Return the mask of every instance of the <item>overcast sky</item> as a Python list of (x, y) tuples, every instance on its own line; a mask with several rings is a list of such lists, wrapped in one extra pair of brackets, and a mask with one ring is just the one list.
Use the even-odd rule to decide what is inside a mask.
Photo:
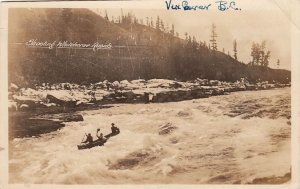
[[(228, 50), (232, 55), (233, 45), (233, 41), (237, 39), (238, 59), (246, 63), (248, 63), (251, 59), (251, 46), (252, 42), (259, 42), (266, 40), (266, 48), (271, 51), (270, 67), (275, 67), (277, 59), (280, 59), (280, 68), (291, 70), (290, 45), (290, 22), (288, 14), (282, 10), (275, 4), (269, 5), (263, 9), (258, 8), (254, 6), (248, 7), (252, 4), (241, 4), (242, 10), (240, 11), (233, 11), (223, 12), (215, 10), (203, 11), (169, 11), (165, 9), (123, 9), (124, 14), (131, 11), (137, 18), (144, 18), (144, 24), (147, 17), (153, 17), (154, 24), (158, 15), (166, 23), (175, 25), (175, 31), (179, 32), (181, 38), (184, 38), (184, 33), (188, 32), (190, 36), (194, 36), (199, 40), (209, 42), (211, 31), (211, 26), (213, 22), (215, 24), (218, 36), (217, 40), (218, 48), (221, 52), (224, 47), (226, 54)], [(110, 20), (112, 16), (116, 17), (121, 14), (121, 9), (107, 9), (106, 7)], [(100, 9), (102, 15), (104, 15), (104, 9)]]

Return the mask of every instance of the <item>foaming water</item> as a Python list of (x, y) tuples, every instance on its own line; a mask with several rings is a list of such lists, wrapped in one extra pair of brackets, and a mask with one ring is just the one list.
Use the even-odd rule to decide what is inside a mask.
[[(277, 90), (243, 92), (234, 93), (229, 95), (187, 101), (158, 104), (117, 105), (112, 108), (80, 112), (84, 118), (83, 122), (66, 123), (66, 127), (38, 138), (13, 139), (10, 143), (10, 183), (45, 183), (68, 184), (96, 184), (183, 183), (189, 184), (206, 183), (250, 183), (256, 178), (283, 176), (290, 171), (290, 89), (277, 89)], [(78, 150), (76, 145), (80, 143), (84, 134), (91, 132), (95, 138), (96, 129), (100, 128), (104, 134), (110, 133), (110, 125), (113, 121), (121, 128), (121, 133), (109, 139), (105, 146), (84, 150)]]

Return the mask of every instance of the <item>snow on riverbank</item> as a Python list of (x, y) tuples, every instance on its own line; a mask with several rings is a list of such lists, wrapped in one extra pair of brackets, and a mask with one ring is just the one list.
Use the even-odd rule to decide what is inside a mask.
[(117, 81), (111, 83), (107, 81), (90, 84), (82, 85), (66, 83), (52, 84), (44, 84), (41, 86), (36, 86), (35, 89), (29, 88), (19, 88), (12, 84), (11, 85), (9, 95), (9, 110), (28, 109), (32, 110), (38, 107), (64, 106), (73, 107), (80, 105), (111, 103), (136, 103), (181, 101), (191, 99), (202, 98), (210, 96), (221, 95), (236, 91), (269, 89), (290, 86), (287, 84), (270, 84), (267, 82), (256, 83), (255, 85), (249, 84), (246, 80), (242, 78), (241, 81), (231, 82), (223, 82), (215, 80), (197, 79), (194, 81), (186, 82), (182, 82), (164, 79), (138, 80), (129, 81), (125, 80), (119, 82)]
[[(196, 184), (203, 183), (250, 183), (257, 178), (281, 177), (290, 172), (290, 95), (290, 88), (261, 91), (249, 91), (234, 93), (224, 96), (217, 96), (209, 98), (159, 104), (118, 104), (111, 108), (85, 111), (81, 112), (85, 121), (66, 123), (66, 127), (38, 138), (13, 139), (10, 143), (10, 183), (44, 183), (67, 184), (109, 184), (174, 183)], [(111, 138), (103, 147), (97, 147), (86, 150), (78, 151), (76, 145), (80, 143), (84, 133), (91, 132), (94, 137), (97, 127), (105, 134), (110, 132), (110, 125), (113, 121), (121, 130), (121, 134)]]

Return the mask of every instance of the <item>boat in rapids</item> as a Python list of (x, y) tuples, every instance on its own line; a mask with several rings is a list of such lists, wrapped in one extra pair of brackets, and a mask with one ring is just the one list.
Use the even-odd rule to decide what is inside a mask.
[(117, 132), (111, 133), (104, 136), (104, 139), (98, 139), (96, 140), (91, 143), (89, 143), (77, 145), (78, 149), (79, 150), (88, 149), (98, 146), (102, 146), (106, 143), (109, 138), (115, 136), (119, 134), (120, 132), (118, 129)]

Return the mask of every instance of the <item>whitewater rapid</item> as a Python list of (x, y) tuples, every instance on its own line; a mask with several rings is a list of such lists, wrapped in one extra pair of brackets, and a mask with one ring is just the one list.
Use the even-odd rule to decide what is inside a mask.
[[(80, 112), (85, 120), (81, 122), (69, 122), (61, 130), (45, 134), (36, 138), (16, 138), (10, 141), (9, 165), (10, 169), (10, 183), (28, 183), (43, 184), (47, 183), (64, 184), (165, 184), (169, 183), (178, 184), (229, 183), (250, 183), (256, 178), (283, 176), (290, 171), (291, 164), (290, 155), (290, 136), (291, 132), (290, 119), (290, 88), (269, 90), (238, 92), (223, 96), (216, 96), (204, 99), (196, 99), (187, 101), (155, 104), (118, 104), (111, 108), (85, 111)], [(85, 150), (78, 150), (76, 145), (80, 143), (85, 133), (92, 133), (94, 139), (98, 127), (105, 134), (110, 133), (110, 125), (113, 121), (120, 128), (121, 134), (111, 138), (104, 146)]]

